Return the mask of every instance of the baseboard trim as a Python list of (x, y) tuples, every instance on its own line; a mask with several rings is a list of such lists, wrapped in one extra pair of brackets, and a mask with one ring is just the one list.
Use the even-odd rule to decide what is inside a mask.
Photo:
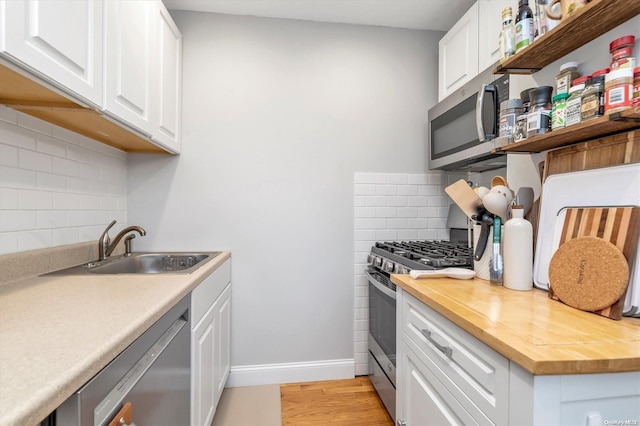
[(258, 385), (291, 383), (313, 381), (345, 379), (354, 378), (355, 366), (354, 359), (339, 359), (335, 360), (291, 363), (257, 365), (241, 366), (232, 366), (227, 380), (226, 387), (256, 386)]

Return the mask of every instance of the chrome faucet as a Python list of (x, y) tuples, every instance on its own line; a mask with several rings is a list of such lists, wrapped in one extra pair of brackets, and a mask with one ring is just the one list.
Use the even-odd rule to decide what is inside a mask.
[[(112, 242), (107, 232), (116, 224), (116, 220), (113, 220), (102, 233), (99, 239), (99, 260), (104, 260), (109, 257), (122, 238), (129, 233), (133, 231), (137, 232), (142, 236), (146, 235), (146, 231), (141, 226), (128, 226), (118, 233)], [(131, 234), (125, 240), (126, 255), (127, 254), (131, 253), (131, 239), (135, 238), (135, 235)]]

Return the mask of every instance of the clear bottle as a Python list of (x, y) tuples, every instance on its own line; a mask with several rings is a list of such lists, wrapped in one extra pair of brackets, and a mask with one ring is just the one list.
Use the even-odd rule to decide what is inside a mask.
[(513, 24), (512, 7), (505, 7), (502, 11), (502, 27), (499, 38), (500, 54), (500, 62), (503, 62), (507, 59), (515, 54), (515, 28)]
[(511, 210), (512, 214), (512, 218), (507, 221), (504, 226), (503, 245), (504, 270), (503, 277), (503, 286), (510, 289), (524, 291), (533, 289), (533, 280), (532, 276), (533, 268), (533, 231), (531, 223), (523, 217), (524, 211), (522, 205), (514, 205)]
[(532, 43), (534, 39), (534, 20), (533, 13), (528, 3), (528, 0), (519, 0), (519, 6), (517, 16), (515, 22), (515, 36), (516, 54)]

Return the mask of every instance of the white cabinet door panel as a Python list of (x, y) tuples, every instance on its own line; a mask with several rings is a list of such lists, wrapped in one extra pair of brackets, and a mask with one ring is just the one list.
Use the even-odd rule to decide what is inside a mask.
[(163, 4), (158, 1), (158, 7), (155, 12), (156, 26), (156, 41), (158, 45), (156, 51), (157, 57), (155, 61), (158, 70), (157, 79), (153, 86), (157, 88), (157, 103), (158, 113), (156, 127), (152, 135), (153, 140), (174, 152), (179, 153), (181, 149), (181, 90), (182, 68), (182, 36)]
[(214, 387), (216, 382), (214, 364), (214, 358), (216, 350), (216, 337), (217, 319), (215, 310), (212, 307), (205, 315), (202, 321), (192, 332), (192, 413), (191, 425), (201, 426), (210, 425), (215, 411), (215, 398)]
[(439, 42), (439, 101), (466, 83), (478, 74), (478, 3), (477, 1)]
[(214, 306), (214, 309), (217, 313), (217, 345), (214, 375), (216, 388), (214, 406), (218, 403), (227, 380), (230, 370), (230, 336), (231, 330), (230, 326), (231, 318), (231, 287), (229, 284)]
[(112, 116), (136, 128), (146, 134), (150, 136), (154, 120), (151, 111), (151, 91), (153, 78), (152, 73), (156, 71), (152, 64), (152, 56), (154, 48), (153, 39), (153, 10), (155, 6), (155, 2), (143, 1), (109, 0), (106, 6), (106, 62), (105, 91), (105, 110)]
[(20, 1), (9, 1), (0, 2), (0, 8), (4, 7), (4, 50), (2, 54), (9, 59), (26, 66), (51, 83), (82, 98), (95, 106), (102, 106), (103, 80), (103, 3), (99, 0), (75, 0), (45, 1), (40, 0)]
[(478, 72), (480, 73), (487, 68), (492, 67), (500, 60), (499, 37), (502, 25), (502, 9), (508, 6), (512, 7), (514, 20), (517, 10), (513, 10), (518, 4), (510, 0), (479, 0), (479, 17), (478, 40)]

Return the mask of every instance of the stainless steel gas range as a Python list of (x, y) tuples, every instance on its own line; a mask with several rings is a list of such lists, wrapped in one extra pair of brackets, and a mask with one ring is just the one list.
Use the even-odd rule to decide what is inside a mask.
[(392, 418), (395, 419), (396, 354), (396, 286), (390, 282), (390, 273), (407, 274), (412, 270), (431, 270), (449, 267), (462, 267), (472, 268), (472, 250), (466, 242), (440, 241), (428, 241), (377, 242), (371, 249), (366, 273), (369, 283), (369, 376), (380, 397)]

